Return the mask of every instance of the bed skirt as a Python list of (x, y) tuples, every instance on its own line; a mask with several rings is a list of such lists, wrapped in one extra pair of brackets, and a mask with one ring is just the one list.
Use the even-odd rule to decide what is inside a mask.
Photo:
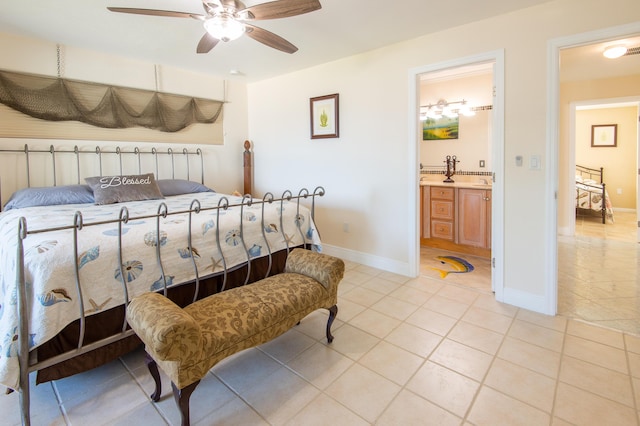
[[(126, 338), (37, 371), (36, 383), (38, 384), (66, 377), (89, 370), (110, 362), (134, 350), (142, 344), (140, 340), (135, 334)], [(125, 308), (120, 306), (87, 317), (84, 343), (88, 344), (121, 332), (124, 319)], [(52, 339), (40, 346), (37, 350), (38, 361), (43, 361), (57, 355), (77, 348), (80, 331), (80, 321), (75, 321), (66, 327)], [(182, 308), (193, 301), (195, 284), (191, 282), (176, 286), (168, 289), (168, 297)], [(221, 290), (223, 283), (223, 275), (217, 275), (205, 279), (201, 279), (198, 300)], [(269, 268), (269, 260), (267, 256), (252, 260), (249, 282), (255, 282), (265, 277)], [(244, 284), (247, 274), (247, 264), (228, 272), (226, 288), (232, 288)], [(287, 256), (287, 249), (272, 254), (272, 264), (269, 275), (281, 273), (284, 269)]]

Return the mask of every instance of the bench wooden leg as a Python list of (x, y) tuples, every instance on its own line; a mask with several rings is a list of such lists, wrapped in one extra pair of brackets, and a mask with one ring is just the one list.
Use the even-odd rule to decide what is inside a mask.
[(198, 381), (182, 389), (178, 389), (172, 381), (173, 395), (179, 410), (181, 414), (181, 426), (189, 426), (190, 422), (189, 417), (189, 400), (191, 395), (199, 383), (199, 379)]
[(332, 324), (336, 317), (338, 310), (338, 309), (337, 305), (335, 305), (330, 308), (329, 309), (329, 316), (326, 329), (326, 334), (328, 343), (332, 342), (334, 338), (332, 334), (331, 333), (331, 328)]
[(145, 359), (147, 367), (155, 383), (155, 388), (154, 392), (149, 397), (155, 402), (159, 402), (161, 395), (161, 380), (157, 364), (153, 358), (145, 351)]

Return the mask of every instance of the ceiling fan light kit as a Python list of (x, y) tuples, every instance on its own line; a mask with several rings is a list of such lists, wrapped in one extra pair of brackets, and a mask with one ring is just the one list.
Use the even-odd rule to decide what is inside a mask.
[(149, 9), (114, 7), (106, 8), (113, 12), (166, 17), (191, 18), (202, 21), (206, 32), (197, 45), (196, 53), (207, 53), (217, 45), (220, 40), (225, 42), (234, 40), (245, 34), (251, 38), (265, 45), (290, 54), (298, 51), (297, 47), (278, 35), (245, 22), (246, 21), (264, 20), (291, 17), (322, 9), (319, 0), (276, 0), (247, 7), (239, 0), (202, 0), (205, 14)]
[(226, 12), (223, 12), (205, 20), (204, 25), (205, 30), (212, 36), (217, 39), (226, 42), (237, 39), (245, 33), (245, 28), (243, 24), (233, 18), (233, 16)]

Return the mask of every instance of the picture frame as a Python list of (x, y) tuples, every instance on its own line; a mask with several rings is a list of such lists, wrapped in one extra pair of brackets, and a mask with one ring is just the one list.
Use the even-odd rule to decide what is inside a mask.
[(310, 98), (310, 121), (311, 139), (334, 138), (339, 138), (339, 94), (328, 95)]
[(602, 125), (591, 125), (591, 147), (617, 147), (617, 124), (606, 124)]
[(443, 117), (439, 118), (427, 118), (423, 121), (422, 126), (423, 140), (445, 140), (458, 139), (459, 135), (459, 118), (455, 117), (451, 118), (447, 117)]

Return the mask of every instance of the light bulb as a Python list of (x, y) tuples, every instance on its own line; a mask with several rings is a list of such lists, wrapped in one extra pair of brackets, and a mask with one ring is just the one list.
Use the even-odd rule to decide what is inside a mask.
[(208, 33), (215, 38), (225, 42), (239, 38), (245, 31), (244, 25), (225, 12), (204, 21), (204, 27)]
[(619, 45), (616, 45), (612, 46), (606, 47), (603, 53), (604, 56), (610, 59), (618, 58), (622, 56), (627, 52), (627, 48), (625, 46)]

